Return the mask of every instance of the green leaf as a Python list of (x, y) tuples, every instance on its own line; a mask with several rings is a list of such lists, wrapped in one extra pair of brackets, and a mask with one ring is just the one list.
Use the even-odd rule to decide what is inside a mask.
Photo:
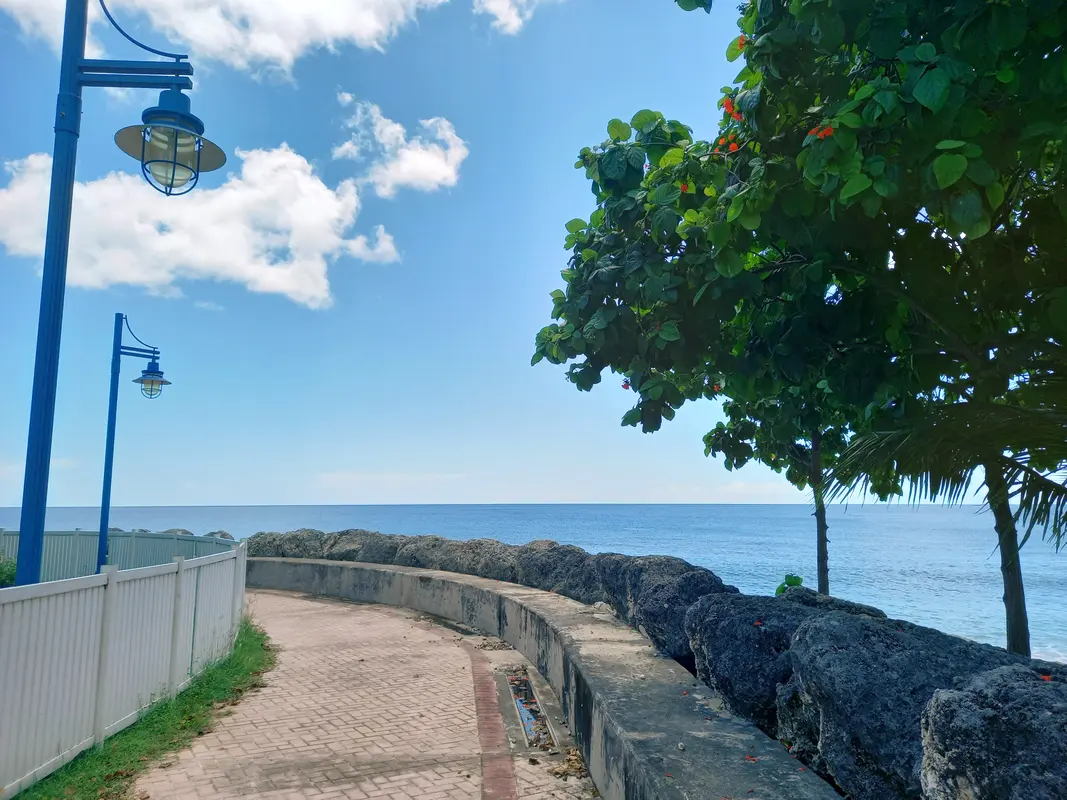
[(980, 221), (984, 213), (980, 196), (977, 190), (971, 189), (954, 196), (950, 208), (950, 218), (963, 230), (968, 230)]
[(871, 84), (864, 84), (856, 93), (853, 100), (862, 100), (866, 99), (874, 94), (877, 88)]
[(745, 205), (744, 198), (740, 196), (737, 196), (733, 198), (728, 209), (726, 218), (727, 222), (733, 222), (743, 213)]
[(966, 173), (967, 177), (974, 183), (979, 186), (986, 186), (992, 183), (996, 178), (996, 171), (983, 159), (970, 160)]
[(740, 274), (744, 269), (744, 262), (740, 255), (735, 251), (730, 249), (726, 249), (721, 252), (715, 260), (715, 266), (717, 271), (726, 278), (733, 278)]
[(622, 418), (621, 426), (635, 426), (641, 422), (642, 409), (638, 406), (628, 411)]
[(760, 212), (750, 208), (746, 208), (744, 212), (739, 215), (738, 222), (747, 230), (753, 231), (759, 228), (762, 218)]
[(1015, 71), (1006, 67), (999, 70), (996, 74), (996, 78), (1000, 83), (1005, 84), (1011, 83), (1015, 77)]
[(985, 193), (991, 209), (995, 211), (1001, 206), (1005, 198), (1005, 191), (1003, 185), (998, 182), (994, 182), (985, 187)]
[(947, 73), (943, 70), (935, 68), (926, 72), (919, 81), (914, 90), (913, 95), (916, 101), (936, 114), (943, 108), (948, 99), (951, 86), (951, 81)]
[(838, 116), (837, 120), (843, 125), (850, 128), (860, 128), (865, 125), (861, 116), (853, 112), (848, 112)]
[(583, 263), (593, 260), (597, 258), (599, 254), (595, 249), (586, 249), (582, 250), (581, 255)]
[(785, 577), (785, 585), (790, 587), (802, 585), (803, 581), (802, 577), (794, 574), (787, 574)]
[(625, 176), (626, 172), (628, 168), (628, 164), (625, 151), (621, 146), (616, 146), (599, 156), (598, 161), (599, 171), (602, 178), (613, 180), (622, 180)]
[(534, 355), (531, 359), (531, 366), (534, 366), (544, 359), (544, 353), (539, 352), (534, 354)]
[(672, 320), (664, 323), (658, 333), (660, 339), (670, 342), (678, 341), (682, 338), (681, 333), (678, 328), (677, 322)]
[(650, 201), (658, 205), (665, 206), (672, 205), (677, 202), (681, 195), (680, 188), (672, 184), (659, 184), (650, 196)]
[(576, 217), (567, 223), (567, 231), (570, 233), (578, 233), (585, 230), (585, 220)]
[(647, 133), (657, 125), (660, 119), (661, 115), (648, 109), (644, 109), (637, 112), (632, 118), (630, 123), (633, 128), (642, 133)]
[(936, 149), (941, 150), (954, 150), (963, 147), (967, 144), (965, 141), (957, 140), (947, 139), (941, 141), (936, 144)]
[(685, 153), (683, 149), (679, 148), (673, 148), (664, 153), (657, 165), (662, 168), (667, 168), (682, 163), (685, 157)]
[(859, 173), (848, 180), (842, 188), (840, 192), (840, 200), (844, 202), (868, 189), (873, 183), (872, 179), (864, 173)]
[(741, 37), (737, 37), (732, 40), (727, 48), (726, 55), (728, 62), (733, 62), (741, 55), (741, 48), (739, 42)]
[(616, 141), (625, 141), (629, 139), (632, 133), (632, 129), (630, 125), (616, 118), (611, 120), (608, 124), (607, 128), (609, 137)]
[(964, 175), (968, 166), (968, 161), (966, 157), (958, 154), (949, 154), (945, 153), (937, 157), (932, 165), (938, 185), (942, 189), (952, 186)]
[(880, 178), (874, 181), (874, 190), (879, 195), (887, 198), (896, 195), (898, 188), (896, 183), (886, 178)]
[(692, 302), (695, 307), (707, 289), (711, 285), (711, 281), (706, 281), (702, 286), (697, 292)]
[(932, 62), (937, 55), (937, 50), (935, 46), (928, 42), (926, 42), (919, 45), (916, 50), (916, 58), (922, 62)]

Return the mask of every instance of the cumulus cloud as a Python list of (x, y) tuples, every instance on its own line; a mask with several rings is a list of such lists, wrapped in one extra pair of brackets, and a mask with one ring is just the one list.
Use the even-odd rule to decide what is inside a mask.
[[(143, 19), (171, 42), (185, 42), (194, 53), (246, 70), (266, 65), (288, 71), (298, 57), (311, 50), (349, 45), (381, 50), (398, 31), (415, 20), (420, 13), (442, 6), (446, 0), (249, 0), (109, 0), (109, 6), (115, 14)], [(15, 18), (26, 33), (47, 38), (58, 49), (62, 34), (64, 0), (0, 0), (0, 8)], [(539, 0), (474, 0), (474, 11), (494, 16), (494, 27), (505, 33), (517, 33), (532, 13)], [(91, 12), (92, 27), (107, 25), (97, 10)]]
[(338, 159), (374, 159), (363, 181), (372, 185), (379, 196), (393, 198), (401, 187), (427, 192), (457, 185), (460, 167), (469, 154), (467, 143), (458, 136), (452, 123), (440, 116), (419, 121), (423, 133), (410, 138), (402, 125), (384, 116), (378, 105), (356, 100), (346, 93), (339, 93), (338, 99), (342, 106), (354, 105), (355, 111), (345, 124), (353, 130), (348, 140), (333, 148), (333, 158)]
[(502, 32), (509, 34), (517, 34), (532, 16), (536, 7), (542, 0), (474, 0), (474, 13), (487, 14), (493, 17), (493, 27)]
[[(117, 284), (136, 285), (162, 295), (179, 295), (178, 281), (191, 279), (229, 281), (255, 292), (280, 294), (311, 308), (326, 307), (331, 301), (327, 267), (339, 257), (350, 256), (366, 261), (391, 262), (400, 258), (393, 240), (380, 225), (371, 237), (350, 234), (361, 206), (356, 183), (349, 178), (333, 189), (324, 183), (304, 157), (284, 145), (272, 150), (236, 151), (242, 168), (217, 189), (199, 189), (182, 198), (166, 198), (148, 186), (139, 174), (112, 173), (95, 180), (75, 185), (68, 284), (98, 289)], [(0, 188), (0, 242), (11, 255), (42, 258), (51, 158), (44, 153), (4, 164), (10, 177), (6, 188)]]

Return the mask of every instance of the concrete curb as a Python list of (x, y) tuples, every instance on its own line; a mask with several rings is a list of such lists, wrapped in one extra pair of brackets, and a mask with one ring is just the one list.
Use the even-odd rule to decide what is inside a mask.
[(673, 660), (658, 655), (648, 640), (608, 614), (555, 594), (507, 583), (442, 571), (384, 565), (305, 559), (249, 558), (247, 576), (248, 587), (296, 591), (354, 601), (406, 607), (469, 625), (505, 640), (533, 662), (558, 695), (572, 733), (584, 755), (593, 780), (601, 795), (609, 800), (838, 800), (839, 795), (751, 723), (726, 711), (716, 693), (702, 685)]

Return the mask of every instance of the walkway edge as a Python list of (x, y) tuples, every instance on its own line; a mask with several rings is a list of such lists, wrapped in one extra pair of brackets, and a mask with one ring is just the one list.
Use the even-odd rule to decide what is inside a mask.
[(584, 755), (595, 786), (606, 800), (839, 800), (836, 792), (750, 723), (724, 710), (720, 698), (671, 659), (657, 655), (647, 639), (603, 612), (556, 594), (472, 576), (410, 567), (305, 559), (249, 558), (247, 576), (248, 588), (288, 590), (346, 600), (406, 607), (469, 625), (506, 640), (537, 666), (558, 695), (572, 733)]

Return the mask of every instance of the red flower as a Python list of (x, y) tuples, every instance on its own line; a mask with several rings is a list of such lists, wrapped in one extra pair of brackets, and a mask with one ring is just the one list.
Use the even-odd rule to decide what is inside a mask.
[(718, 143), (720, 145), (725, 145), (728, 139), (724, 138), (719, 138)]
[(738, 150), (739, 149), (739, 145), (735, 142), (734, 142), (729, 145), (729, 148), (730, 152), (734, 152)]
[(724, 106), (726, 113), (732, 115), (734, 112), (734, 104), (732, 98), (727, 97), (724, 102)]
[(721, 391), (721, 389), (720, 385), (716, 384), (711, 388), (713, 388), (713, 392), (717, 392)]
[(736, 112), (732, 114), (733, 119), (734, 119), (739, 122), (743, 120), (743, 119), (742, 115), (738, 112)]
[(681, 184), (680, 188), (682, 192), (688, 192), (689, 188), (687, 183), (682, 183), (684, 184)]
[(714, 154), (720, 154), (720, 152), (721, 152), (719, 148), (715, 148), (713, 151)]
[(623, 387), (625, 391), (630, 389), (630, 384), (627, 380), (622, 383), (622, 389)]
[(738, 46), (739, 50), (743, 50), (746, 45), (748, 40), (746, 34), (741, 34), (738, 39)]
[(822, 131), (818, 133), (819, 138), (824, 139), (829, 137), (833, 135), (834, 131), (833, 127), (825, 127)]
[(731, 135), (729, 137), (730, 141), (735, 141), (737, 137), (736, 138), (736, 134), (730, 134)]
[(807, 135), (810, 136), (817, 135), (817, 134), (819, 130), (817, 126), (816, 126), (809, 131)]

